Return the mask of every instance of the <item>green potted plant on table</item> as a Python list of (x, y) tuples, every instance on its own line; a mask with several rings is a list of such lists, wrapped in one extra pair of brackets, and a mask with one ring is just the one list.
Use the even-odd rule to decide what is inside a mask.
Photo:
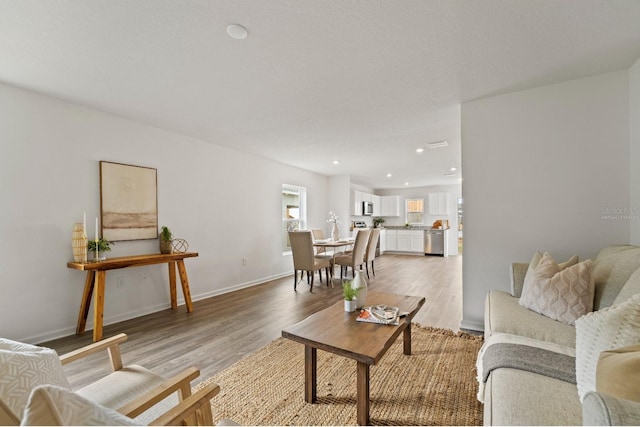
[(351, 280), (343, 280), (343, 289), (344, 303), (345, 311), (350, 312), (354, 312), (356, 308), (357, 300), (357, 296), (361, 288), (353, 288)]
[(379, 226), (385, 222), (385, 219), (380, 217), (374, 217), (373, 220), (373, 224), (374, 228), (379, 228)]
[[(87, 246), (88, 252), (94, 252), (94, 260), (100, 261), (106, 259), (106, 252), (111, 251), (110, 245), (114, 243), (102, 238), (95, 240), (88, 240)], [(95, 252), (97, 248), (97, 253)]]
[(166, 226), (162, 226), (159, 236), (159, 248), (161, 254), (172, 254), (172, 244), (173, 236), (171, 230)]

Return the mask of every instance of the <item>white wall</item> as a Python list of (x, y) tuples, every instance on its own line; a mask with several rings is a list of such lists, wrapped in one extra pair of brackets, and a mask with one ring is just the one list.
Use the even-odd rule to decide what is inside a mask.
[(629, 69), (630, 118), (629, 123), (630, 137), (630, 154), (629, 158), (630, 166), (630, 223), (631, 233), (630, 242), (635, 245), (640, 245), (640, 166), (640, 131), (640, 59)]
[(332, 211), (338, 217), (340, 237), (344, 237), (349, 235), (350, 216), (351, 209), (350, 198), (350, 176), (346, 175), (329, 177), (329, 208), (325, 213), (323, 221), (317, 227), (323, 227), (325, 231), (325, 236), (330, 238), (332, 225), (326, 222), (329, 217), (327, 212)]
[(583, 259), (595, 256), (599, 250), (610, 244), (624, 244), (629, 242), (629, 222), (622, 219), (608, 219), (602, 214), (603, 209), (629, 207), (629, 73), (625, 70), (466, 103), (462, 107), (462, 157), (464, 178), (463, 189), (465, 220), (463, 274), (463, 328), (482, 329), (485, 294), (491, 289), (509, 290), (508, 266), (515, 261), (528, 262), (536, 250), (548, 251), (560, 261), (576, 253)]
[[(292, 273), (292, 260), (281, 252), (281, 192), (283, 183), (307, 187), (309, 224), (325, 224), (328, 203), (329, 178), (208, 143), (5, 85), (0, 85), (0, 192), (2, 199), (0, 214), (0, 336), (30, 342), (37, 342), (74, 333), (84, 280), (84, 273), (66, 268), (66, 263), (72, 259), (71, 236), (73, 223), (81, 220), (86, 210), (90, 226), (99, 211), (99, 161), (104, 160), (158, 168), (159, 225), (168, 225), (176, 237), (185, 238), (200, 257), (186, 260), (192, 295), (195, 300)], [(104, 324), (111, 323), (169, 307), (167, 266), (157, 265), (108, 272)], [(110, 256), (158, 252), (158, 240), (116, 242)], [(124, 278), (124, 287), (116, 289), (116, 279)], [(247, 266), (242, 266), (242, 258), (248, 259)], [(88, 227), (92, 238), (94, 228)]]

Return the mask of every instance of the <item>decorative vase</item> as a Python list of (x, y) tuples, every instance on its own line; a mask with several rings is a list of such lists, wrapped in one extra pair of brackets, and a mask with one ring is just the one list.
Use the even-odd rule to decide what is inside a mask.
[(87, 245), (88, 243), (83, 223), (75, 223), (73, 228), (72, 237), (72, 245), (74, 260), (76, 262), (87, 262)]
[(337, 241), (340, 239), (339, 232), (339, 228), (337, 223), (333, 223), (333, 226), (331, 232), (331, 237), (333, 241)]
[(360, 289), (356, 301), (356, 309), (362, 308), (366, 305), (367, 293), (367, 283), (364, 277), (359, 270), (356, 270), (354, 278), (351, 284), (352, 288), (356, 289)]
[(160, 235), (159, 241), (159, 245), (160, 253), (163, 254), (171, 254), (172, 252), (172, 242), (170, 239), (169, 241), (165, 240)]
[(355, 299), (350, 301), (348, 300), (344, 300), (344, 308), (346, 312), (353, 312), (356, 310), (356, 306), (357, 300)]

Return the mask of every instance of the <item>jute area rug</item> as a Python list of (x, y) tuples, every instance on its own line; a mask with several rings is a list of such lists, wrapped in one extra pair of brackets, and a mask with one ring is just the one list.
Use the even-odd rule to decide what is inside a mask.
[[(356, 425), (356, 361), (317, 350), (317, 403), (309, 404), (304, 401), (304, 346), (287, 339), (279, 338), (213, 377), (198, 385), (195, 389), (210, 381), (221, 385), (221, 391), (212, 401), (214, 423), (226, 418), (243, 425)], [(402, 337), (398, 338), (379, 363), (370, 368), (370, 420), (373, 425), (482, 425), (482, 406), (476, 399), (477, 389), (475, 360), (482, 341), (481, 337), (439, 329), (421, 327), (414, 324), (412, 328), (412, 356), (403, 356)]]

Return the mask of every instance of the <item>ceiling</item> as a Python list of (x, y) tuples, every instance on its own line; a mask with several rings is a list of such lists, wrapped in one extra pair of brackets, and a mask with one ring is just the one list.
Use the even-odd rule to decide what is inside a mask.
[[(1, 0), (0, 5), (0, 81), (214, 143), (244, 151), (326, 175), (351, 175), (352, 182), (376, 189), (453, 184), (460, 178), (460, 103), (479, 98), (627, 68), (640, 58), (640, 0), (143, 0)], [(226, 27), (233, 22), (247, 27), (248, 37), (240, 41), (227, 36)], [(449, 146), (416, 154), (416, 147), (447, 139)], [(456, 166), (455, 176), (443, 176)]]

